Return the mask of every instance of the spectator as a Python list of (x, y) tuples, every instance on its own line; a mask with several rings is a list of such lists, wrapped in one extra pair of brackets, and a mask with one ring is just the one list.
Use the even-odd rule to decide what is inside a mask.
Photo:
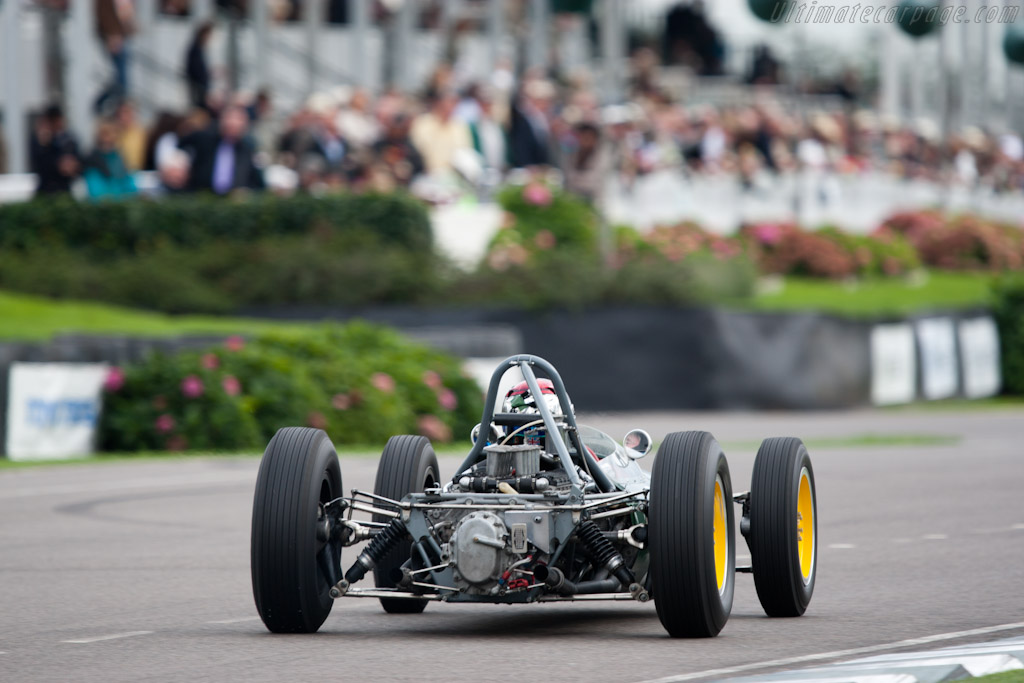
[(180, 142), (180, 147), (189, 153), (192, 160), (188, 186), (191, 191), (212, 191), (217, 194), (224, 195), (239, 189), (261, 190), (264, 186), (262, 173), (255, 163), (256, 149), (251, 137), (247, 136), (249, 119), (244, 107), (230, 106), (221, 113), (217, 130), (203, 130), (184, 137)]
[(589, 123), (582, 123), (575, 126), (576, 147), (564, 170), (567, 189), (579, 195), (592, 203), (598, 200), (608, 171), (607, 155), (601, 145), (600, 131), (597, 126)]
[[(408, 186), (414, 178), (424, 171), (424, 161), (416, 148), (411, 142), (409, 133), (411, 122), (405, 114), (398, 114), (391, 119), (382, 137), (374, 147), (374, 156), (378, 160), (373, 169), (374, 175), (378, 182), (374, 188), (381, 189), (385, 186)], [(384, 178), (388, 179), (386, 184)]]
[(31, 168), (38, 178), (36, 194), (41, 195), (70, 192), (71, 184), (78, 175), (80, 170), (79, 147), (73, 136), (67, 129), (62, 109), (56, 105), (51, 105), (41, 116), (37, 117), (30, 145)]
[(148, 170), (157, 170), (172, 152), (178, 151), (179, 138), (178, 133), (184, 123), (184, 118), (171, 112), (165, 111), (159, 114), (147, 137), (144, 168)]
[(209, 106), (207, 101), (212, 79), (206, 56), (205, 50), (214, 29), (214, 24), (208, 21), (201, 24), (195, 31), (186, 55), (185, 73), (189, 91), (189, 95), (192, 106), (205, 108)]
[(115, 115), (119, 134), (118, 145), (122, 158), (129, 171), (134, 172), (141, 170), (145, 167), (147, 135), (143, 126), (138, 123), (134, 104), (129, 100), (124, 100), (118, 105)]
[(97, 126), (95, 146), (92, 152), (85, 160), (83, 176), (86, 184), (88, 196), (93, 199), (117, 199), (137, 194), (137, 189), (134, 178), (127, 168), (118, 148), (118, 127), (114, 121), (104, 119)]
[(356, 89), (352, 94), (346, 106), (342, 107), (336, 118), (336, 124), (338, 132), (345, 141), (354, 147), (361, 149), (369, 148), (376, 143), (381, 134), (380, 125), (372, 113), (371, 100), (367, 92), (362, 89)]
[(430, 175), (450, 173), (454, 171), (453, 162), (458, 151), (473, 148), (468, 126), (462, 121), (454, 118), (453, 113), (458, 100), (451, 90), (443, 90), (433, 97), (429, 111), (415, 118), (410, 129), (410, 140), (423, 158), (426, 171)]
[(549, 82), (541, 80), (531, 80), (525, 84), (518, 100), (512, 108), (509, 137), (509, 153), (511, 165), (518, 168), (551, 164), (551, 152), (552, 136), (548, 114), (555, 89)]
[(500, 177), (500, 173), (504, 171), (508, 163), (508, 153), (506, 136), (504, 131), (494, 116), (494, 101), (491, 93), (480, 90), (476, 93), (479, 106), (478, 117), (469, 125), (474, 148), (482, 157), (485, 168), (491, 173)]
[(96, 104), (97, 111), (102, 111), (110, 100), (126, 96), (128, 92), (128, 41), (134, 30), (134, 9), (133, 0), (95, 0), (96, 27), (101, 41), (114, 69), (114, 78), (98, 98)]
[(175, 149), (168, 152), (159, 165), (158, 172), (159, 183), (156, 190), (155, 195), (159, 197), (164, 196), (182, 194), (187, 190), (190, 166), (190, 160), (188, 154), (180, 149)]

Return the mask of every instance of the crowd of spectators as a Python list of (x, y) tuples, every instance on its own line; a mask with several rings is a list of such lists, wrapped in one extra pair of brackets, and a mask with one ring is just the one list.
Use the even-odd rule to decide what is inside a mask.
[(32, 167), (39, 176), (39, 193), (68, 192), (75, 178), (82, 176), (89, 197), (122, 197), (139, 191), (133, 173), (153, 170), (158, 181), (145, 189), (158, 195), (205, 191), (220, 195), (267, 189), (280, 193), (410, 189), (431, 201), (443, 201), (462, 192), (487, 192), (517, 169), (554, 169), (569, 190), (596, 201), (611, 173), (627, 186), (642, 175), (663, 170), (692, 174), (731, 174), (747, 188), (770, 182), (773, 175), (807, 169), (829, 175), (882, 171), (902, 177), (974, 185), (982, 183), (999, 191), (1024, 190), (1024, 145), (1018, 135), (995, 136), (973, 127), (947, 135), (927, 123), (911, 126), (883, 119), (861, 102), (855, 81), (845, 80), (831, 108), (808, 111), (784, 105), (760, 88), (750, 86), (748, 104), (720, 107), (675, 100), (659, 86), (658, 59), (649, 49), (635, 53), (629, 99), (622, 104), (602, 105), (595, 81), (583, 72), (564, 76), (530, 71), (517, 78), (507, 63), (482, 82), (459, 83), (455, 68), (441, 66), (420, 94), (387, 90), (377, 95), (343, 85), (310, 96), (298, 110), (275, 116), (270, 93), (228, 94), (214, 88), (203, 50), (213, 25), (200, 25), (183, 64), (190, 95), (190, 108), (181, 112), (158, 112), (144, 128), (131, 101), (122, 98), (106, 108), (88, 152), (69, 133), (60, 109), (54, 106), (36, 116), (31, 147)]

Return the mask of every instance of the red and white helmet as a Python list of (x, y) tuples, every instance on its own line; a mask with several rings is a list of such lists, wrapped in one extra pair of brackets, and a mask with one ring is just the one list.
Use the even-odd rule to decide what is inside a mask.
[[(502, 410), (507, 413), (539, 413), (535, 400), (526, 381), (522, 381), (511, 388), (507, 393), (504, 400)], [(552, 382), (548, 379), (538, 379), (538, 384), (546, 404), (553, 416), (561, 417), (563, 413)]]

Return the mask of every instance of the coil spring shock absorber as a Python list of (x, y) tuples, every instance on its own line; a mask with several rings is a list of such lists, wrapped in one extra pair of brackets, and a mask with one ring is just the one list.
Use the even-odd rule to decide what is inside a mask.
[(374, 568), (381, 559), (401, 541), (409, 535), (407, 528), (401, 519), (396, 518), (386, 527), (376, 534), (367, 546), (360, 554), (355, 562), (345, 575), (345, 580), (349, 585), (363, 578), (367, 572)]
[(594, 558), (595, 565), (603, 565), (618, 579), (624, 588), (630, 588), (635, 581), (633, 573), (626, 567), (624, 558), (614, 547), (592, 520), (586, 520), (579, 525), (576, 532), (577, 536)]

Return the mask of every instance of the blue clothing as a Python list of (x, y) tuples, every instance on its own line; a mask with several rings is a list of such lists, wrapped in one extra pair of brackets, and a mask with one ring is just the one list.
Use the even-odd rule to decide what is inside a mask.
[(105, 152), (95, 150), (86, 161), (83, 177), (86, 183), (89, 197), (93, 199), (100, 199), (107, 198), (116, 199), (135, 195), (138, 191), (133, 175), (128, 172), (120, 153), (116, 149)]

